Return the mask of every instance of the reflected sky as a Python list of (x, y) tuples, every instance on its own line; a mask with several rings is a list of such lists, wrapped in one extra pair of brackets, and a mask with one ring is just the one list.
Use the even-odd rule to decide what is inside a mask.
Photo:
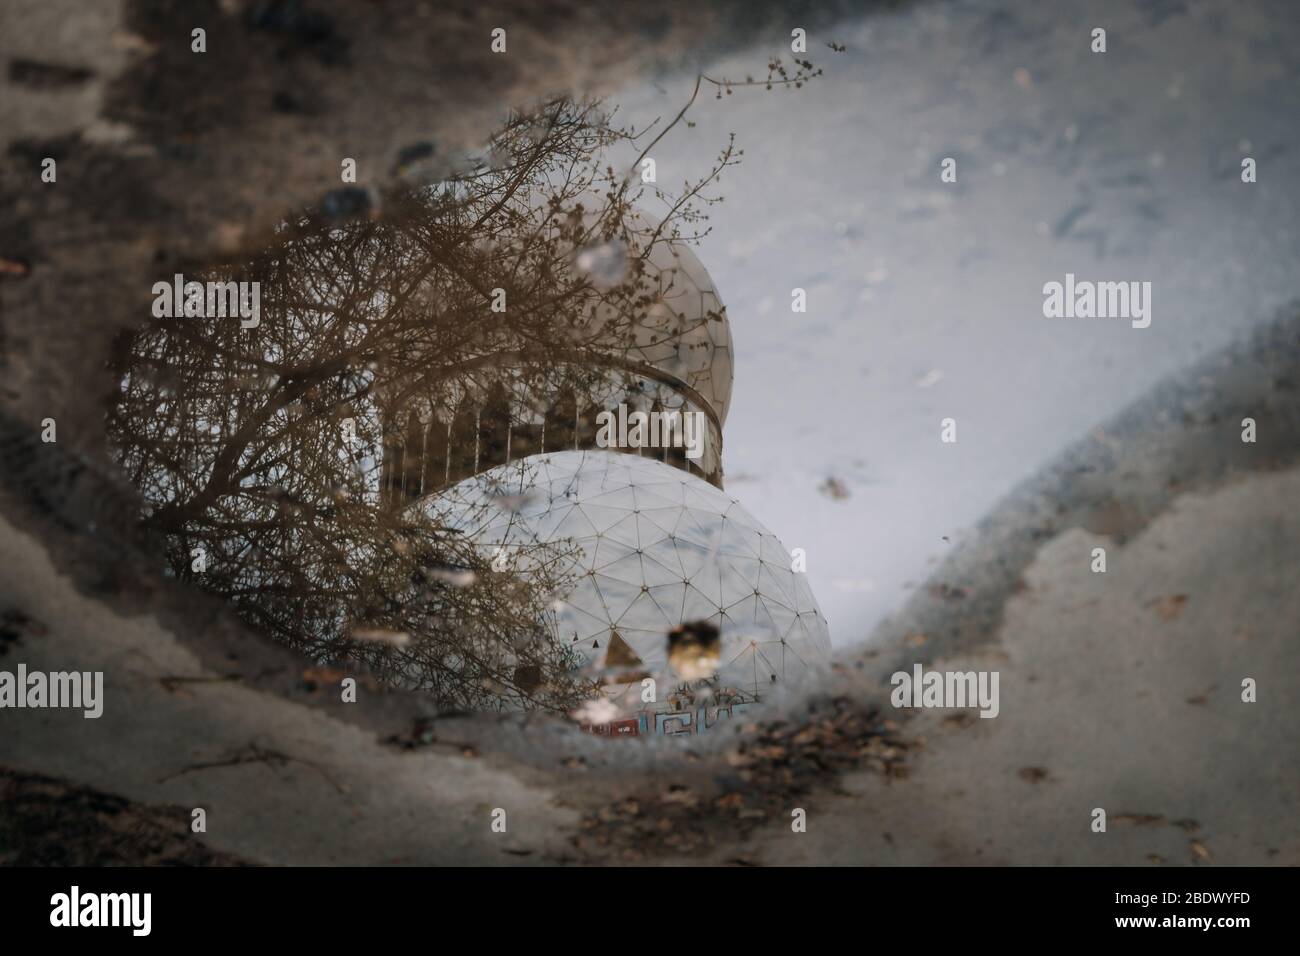
[[(926, 4), (812, 33), (808, 54), (826, 73), (803, 91), (745, 90), (719, 101), (702, 94), (690, 116), (697, 126), (669, 136), (654, 150), (661, 185), (696, 176), (734, 130), (745, 161), (725, 174), (712, 232), (698, 250), (728, 307), (735, 341), (735, 388), (725, 436), (726, 488), (790, 547), (806, 548), (811, 582), (838, 646), (863, 639), (1000, 498), (1066, 446), (1167, 376), (1263, 321), (1299, 292), (1295, 142), (1300, 103), (1300, 20), (1293, 3), (1079, 3), (981, 2)], [(1045, 319), (1042, 287), (1069, 274), (1097, 281), (1151, 281), (1152, 326), (1135, 330), (1126, 319)], [(668, 77), (613, 95), (625, 123), (673, 115), (688, 96), (694, 75)], [(706, 66), (714, 77), (763, 73), (767, 55), (789, 49), (779, 32), (770, 44)], [(958, 183), (941, 184), (938, 171), (945, 156), (957, 159)], [(1242, 184), (1239, 164), (1246, 155), (1258, 161), (1258, 183)], [(940, 443), (940, 420), (957, 419), (957, 444)], [(793, 287), (807, 290), (807, 314), (790, 312)], [(1107, 53), (1090, 52), (1091, 30), (1107, 29)]]

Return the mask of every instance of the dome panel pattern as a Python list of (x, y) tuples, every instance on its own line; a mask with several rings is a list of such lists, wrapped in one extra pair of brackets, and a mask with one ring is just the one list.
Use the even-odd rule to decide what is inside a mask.
[(650, 457), (589, 450), (546, 453), (499, 466), (416, 503), (445, 525), (465, 533), (505, 565), (526, 573), (538, 546), (564, 544), (569, 550), (566, 593), (556, 595), (554, 628), (557, 639), (574, 649), (594, 668), (599, 668), (615, 634), (656, 679), (681, 683), (669, 663), (667, 632), (679, 625), (707, 620), (722, 632), (718, 676), (721, 686), (758, 698), (774, 684), (796, 684), (822, 667), (831, 655), (828, 628), (803, 575), (792, 571), (789, 553), (775, 536), (729, 495), (698, 478)]

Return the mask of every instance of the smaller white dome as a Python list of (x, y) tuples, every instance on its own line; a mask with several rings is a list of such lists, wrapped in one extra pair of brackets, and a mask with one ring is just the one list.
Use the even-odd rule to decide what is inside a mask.
[[(595, 305), (586, 315), (587, 326), (584, 333), (590, 343), (620, 357), (652, 367), (687, 384), (705, 400), (721, 425), (726, 423), (733, 383), (733, 344), (725, 307), (709, 274), (688, 243), (659, 236), (646, 256), (646, 268), (639, 281), (639, 291), (652, 301), (646, 312), (633, 317), (630, 341), (623, 338), (627, 330), (614, 306), (604, 302)], [(640, 255), (653, 238), (659, 224), (650, 215), (635, 209), (625, 219), (632, 255)], [(604, 329), (618, 330), (609, 341), (601, 340)]]

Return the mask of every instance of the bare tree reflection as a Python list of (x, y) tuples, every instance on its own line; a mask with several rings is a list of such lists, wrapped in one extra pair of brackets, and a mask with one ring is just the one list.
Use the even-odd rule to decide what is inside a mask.
[[(214, 277), (261, 282), (261, 324), (245, 329), (236, 318), (163, 318), (123, 345), (110, 430), (122, 465), (146, 499), (145, 523), (162, 537), (171, 571), (228, 599), (250, 623), (321, 661), (360, 660), (391, 681), (429, 691), (442, 707), (569, 707), (591, 687), (546, 626), (548, 606), (564, 583), (564, 551), (533, 556), (528, 580), (491, 570), (490, 557), (405, 503), (498, 463), (573, 444), (582, 428), (578, 396), (591, 394), (590, 377), (627, 338), (631, 318), (649, 311), (662, 291), (643, 281), (645, 259), (657, 244), (696, 235), (711, 199), (703, 191), (734, 158), (730, 145), (703, 179), (674, 196), (657, 191), (668, 210), (656, 224), (630, 212), (648, 186), (601, 160), (619, 142), (638, 144), (639, 134), (613, 126), (597, 104), (558, 100), (510, 118), (480, 163), (448, 182), (409, 185), (382, 197), (383, 216), (332, 217), (317, 211), (285, 224), (268, 248)], [(590, 250), (617, 249), (614, 266), (587, 267)], [(512, 408), (522, 401), (540, 402), (532, 426)]]

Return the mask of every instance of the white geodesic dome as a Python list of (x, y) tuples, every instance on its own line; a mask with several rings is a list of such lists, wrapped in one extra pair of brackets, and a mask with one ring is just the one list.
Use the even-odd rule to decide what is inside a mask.
[(599, 667), (616, 633), (652, 675), (680, 680), (669, 665), (667, 633), (679, 624), (704, 620), (720, 628), (722, 645), (718, 673), (722, 685), (761, 695), (775, 684), (795, 684), (825, 663), (830, 655), (829, 631), (804, 575), (791, 571), (791, 556), (774, 535), (729, 495), (704, 481), (652, 458), (604, 451), (568, 451), (538, 455), (489, 470), (417, 503), (447, 525), (468, 535), (507, 567), (526, 572), (538, 545), (571, 543), (570, 585), (555, 603), (557, 638)]

